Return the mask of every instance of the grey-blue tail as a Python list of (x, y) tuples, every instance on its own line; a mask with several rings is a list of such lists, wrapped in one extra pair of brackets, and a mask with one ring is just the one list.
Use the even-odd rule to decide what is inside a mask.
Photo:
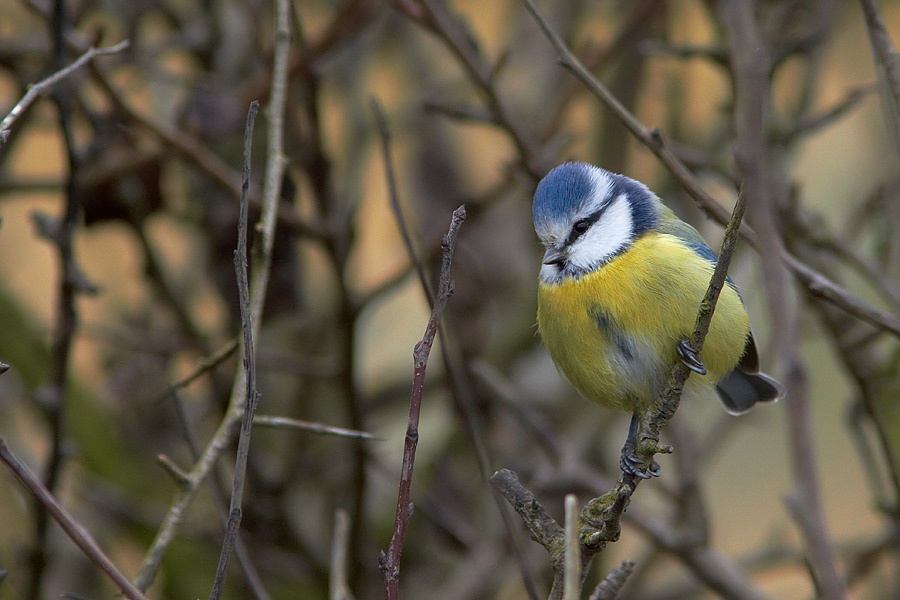
[(729, 373), (716, 384), (716, 391), (727, 412), (731, 414), (738, 415), (748, 411), (756, 402), (771, 402), (777, 400), (785, 395), (785, 388), (779, 381), (759, 372), (759, 360), (757, 348), (752, 333), (747, 336), (743, 355), (735, 369)]
[(746, 412), (757, 402), (773, 402), (784, 396), (785, 388), (780, 382), (762, 373), (749, 373), (737, 368), (727, 375), (716, 384), (716, 391), (727, 412), (736, 415)]

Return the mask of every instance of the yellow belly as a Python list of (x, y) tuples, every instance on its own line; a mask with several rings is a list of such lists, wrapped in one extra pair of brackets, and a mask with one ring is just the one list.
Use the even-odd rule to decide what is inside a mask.
[[(610, 407), (632, 411), (644, 408), (652, 403), (661, 390), (671, 366), (677, 358), (676, 343), (692, 334), (700, 302), (707, 289), (714, 266), (674, 237), (666, 234), (650, 233), (637, 240), (629, 250), (595, 271), (576, 280), (567, 280), (555, 285), (540, 284), (538, 295), (538, 325), (547, 350), (557, 366), (585, 398)], [(722, 290), (701, 356), (709, 374), (702, 377), (691, 375), (711, 386), (735, 367), (742, 354), (749, 329), (749, 321), (738, 294), (728, 284)]]

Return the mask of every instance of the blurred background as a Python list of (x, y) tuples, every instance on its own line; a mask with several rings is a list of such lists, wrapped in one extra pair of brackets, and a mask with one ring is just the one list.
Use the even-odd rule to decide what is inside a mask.
[[(383, 596), (378, 556), (391, 539), (412, 375), (412, 351), (431, 311), (397, 226), (401, 216), (434, 286), (442, 236), (457, 205), (468, 209), (454, 258), (455, 292), (429, 365), (412, 491), (415, 508), (404, 547), (400, 587), (409, 598), (527, 598), (527, 579), (545, 597), (551, 576), (547, 557), (514, 514), (508, 531), (486, 478), (497, 468), (511, 468), (560, 522), (566, 492), (584, 502), (610, 489), (629, 417), (588, 404), (557, 373), (535, 332), (535, 293), (542, 250), (531, 227), (531, 197), (539, 177), (564, 160), (583, 160), (643, 181), (717, 247), (723, 230), (703, 214), (660, 162), (567, 72), (522, 3), (511, 0), (293, 0), (285, 134), (287, 164), (258, 356), (261, 413), (374, 433), (371, 441), (277, 428), (254, 428), (241, 532), (250, 565), (232, 564), (226, 598), (264, 597), (245, 572), (255, 570), (270, 598), (328, 598), (335, 515), (342, 508), (349, 517), (347, 579), (354, 598)], [(135, 576), (180, 486), (158, 456), (189, 472), (195, 462), (185, 431), (203, 449), (224, 417), (238, 361), (233, 353), (172, 395), (167, 390), (231, 344), (241, 330), (233, 265), (244, 123), (252, 99), (263, 104), (254, 135), (251, 196), (258, 201), (265, 164), (275, 18), (272, 3), (257, 0), (124, 2), (0, 0), (0, 112), (4, 117), (30, 86), (88, 50), (130, 40), (129, 49), (80, 69), (18, 119), (0, 153), (0, 356), (12, 369), (0, 377), (0, 436), (36, 473), (53, 473), (54, 492), (129, 577)], [(770, 57), (771, 102), (765, 140), (780, 233), (790, 251), (862, 300), (895, 315), (900, 314), (900, 147), (896, 112), (884, 101), (862, 12), (856, 1), (758, 1), (754, 12)], [(622, 559), (638, 563), (620, 598), (720, 598), (658, 532), (701, 531), (703, 541), (770, 598), (815, 598), (801, 535), (784, 501), (794, 490), (787, 402), (759, 407), (740, 419), (728, 417), (711, 397), (685, 401), (664, 434), (676, 453), (661, 458), (662, 477), (639, 487), (620, 538), (596, 559), (586, 590)], [(900, 451), (898, 339), (822, 301), (791, 281), (812, 408), (809, 422), (825, 524), (852, 598), (900, 598), (900, 487), (893, 457)], [(569, 46), (648, 129), (658, 127), (707, 191), (729, 208), (736, 198), (733, 56), (716, 2), (584, 0), (538, 4)], [(0, 598), (112, 597), (116, 590), (39, 509), (6, 469), (0, 479)], [(223, 540), (212, 494), (230, 493), (234, 446), (229, 446), (189, 507), (148, 588), (151, 599), (207, 596)], [(781, 377), (759, 259), (742, 244), (730, 269), (750, 311), (766, 372)], [(401, 211), (393, 211), (372, 99), (386, 112)], [(57, 233), (67, 205), (72, 209), (74, 269), (63, 278)], [(880, 3), (890, 34), (900, 40), (900, 1)]]

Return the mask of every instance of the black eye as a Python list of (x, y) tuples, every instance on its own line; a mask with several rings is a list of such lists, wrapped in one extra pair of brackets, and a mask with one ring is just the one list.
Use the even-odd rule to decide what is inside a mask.
[(590, 226), (590, 221), (587, 219), (582, 219), (575, 222), (572, 229), (575, 235), (579, 236), (583, 234), (587, 231)]

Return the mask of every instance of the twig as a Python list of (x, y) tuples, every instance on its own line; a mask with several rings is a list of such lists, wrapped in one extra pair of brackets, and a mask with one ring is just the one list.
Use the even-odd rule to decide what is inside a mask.
[(255, 100), (250, 106), (245, 129), (242, 174), (242, 193), (238, 226), (238, 244), (234, 256), (234, 267), (236, 272), (243, 337), (244, 367), (246, 374), (246, 400), (239, 437), (229, 514), (224, 539), (213, 585), (210, 595), (210, 600), (219, 600), (223, 591), (228, 565), (241, 520), (243, 492), (254, 415), (258, 404), (259, 396), (256, 386), (256, 355), (254, 347), (253, 321), (251, 315), (247, 254), (248, 203), (247, 192), (249, 188), (252, 141), (255, 120), (259, 105)]
[(589, 600), (613, 600), (619, 593), (634, 569), (635, 561), (623, 561), (621, 565), (611, 570), (609, 574), (597, 585)]
[(286, 417), (257, 415), (254, 419), (254, 425), (258, 426), (274, 428), (295, 429), (315, 433), (345, 437), (377, 440), (382, 439), (368, 432), (353, 430), (325, 425), (320, 423), (304, 421)]
[[(876, 67), (883, 75), (889, 98), (890, 108), (885, 116), (886, 120), (892, 123), (893, 134), (900, 137), (900, 81), (900, 55), (894, 47), (882, 17), (877, 0), (860, 0), (865, 19), (867, 30), (875, 57)], [(895, 138), (898, 152), (900, 152), (900, 139)]]
[(461, 206), (453, 214), (449, 230), (442, 243), (443, 257), (435, 304), (422, 339), (416, 346), (414, 352), (414, 378), (411, 392), (409, 417), (405, 439), (394, 529), (388, 550), (380, 554), (380, 565), (384, 578), (386, 600), (397, 600), (399, 596), (399, 583), (400, 561), (405, 533), (411, 514), (410, 494), (412, 475), (418, 438), (418, 426), (428, 358), (442, 317), (454, 286), (450, 276), (450, 268), (459, 229), (466, 217), (465, 208)]
[(353, 600), (347, 580), (347, 549), (350, 525), (349, 516), (345, 510), (340, 509), (335, 511), (334, 530), (332, 541), (329, 590), (329, 600)]
[(59, 502), (41, 482), (9, 449), (4, 438), (0, 435), (0, 459), (11, 471), (17, 479), (57, 522), (69, 537), (91, 561), (101, 568), (107, 576), (126, 597), (132, 600), (147, 600), (142, 592), (129, 581), (108, 558), (92, 536)]
[[(72, 346), (79, 319), (76, 297), (78, 293), (91, 291), (95, 289), (81, 272), (75, 256), (74, 237), (81, 205), (77, 181), (79, 165), (75, 143), (69, 94), (53, 87), (53, 97), (58, 109), (60, 133), (63, 139), (68, 169), (65, 188), (65, 200), (62, 217), (58, 220), (36, 212), (33, 217), (39, 235), (45, 235), (54, 245), (59, 259), (60, 271), (54, 333), (50, 355), (50, 371), (47, 384), (37, 392), (48, 421), (51, 434), (49, 453), (43, 475), (44, 485), (52, 494), (61, 476), (64, 460), (63, 444), (66, 433), (66, 395)], [(24, 597), (33, 600), (41, 599), (45, 571), (48, 561), (48, 539), (49, 515), (40, 502), (34, 502), (35, 528), (34, 543), (29, 556), (30, 571)], [(58, 0), (54, 5), (52, 23), (55, 62), (60, 66), (65, 60), (64, 38), (66, 26), (66, 6), (64, 0)]]
[[(582, 512), (582, 529), (581, 533), (583, 569), (582, 577), (593, 556), (618, 538), (621, 527), (620, 520), (638, 483), (632, 474), (622, 473), (614, 489), (604, 495), (589, 502)], [(674, 416), (679, 404), (682, 390), (691, 370), (681, 361), (675, 361), (664, 389), (650, 410), (641, 416), (636, 453), (650, 463), (657, 452), (671, 452), (671, 448), (659, 445), (660, 429)], [(689, 341), (691, 348), (699, 354), (703, 346), (720, 292), (724, 286), (728, 269), (737, 241), (746, 204), (746, 198), (742, 193), (738, 198), (727, 226), (717, 262), (706, 293), (700, 305), (693, 333)], [(524, 0), (529, 10), (559, 51), (583, 70), (581, 66), (537, 10), (531, 0)], [(560, 598), (562, 594), (561, 574), (554, 568), (554, 580), (551, 598)], [(603, 92), (611, 102), (618, 104), (617, 100), (603, 88)], [(643, 130), (643, 126), (631, 117), (637, 129)], [(587, 73), (587, 77), (593, 81), (593, 76)]]
[(564, 530), (549, 514), (537, 500), (533, 493), (522, 486), (517, 476), (513, 471), (506, 469), (500, 469), (492, 476), (490, 481), (492, 485), (507, 501), (522, 519), (529, 530), (533, 538), (546, 549), (550, 557), (552, 568), (562, 567), (564, 559), (564, 553), (562, 541), (564, 534)]
[(578, 510), (577, 499), (574, 494), (567, 494), (564, 501), (565, 513), (565, 577), (563, 600), (576, 600), (580, 597), (581, 583), (580, 545), (578, 529)]
[(777, 205), (773, 193), (777, 176), (767, 160), (765, 135), (768, 119), (770, 57), (752, 7), (741, 0), (727, 0), (718, 6), (729, 37), (735, 92), (736, 165), (746, 185), (742, 196), (748, 196), (754, 208), (753, 217), (761, 243), (759, 249), (771, 323), (772, 343), (785, 367), (786, 405), (789, 425), (792, 466), (796, 487), (788, 502), (802, 535), (819, 594), (826, 600), (840, 600), (846, 597), (845, 583), (837, 571), (836, 558), (827, 531), (822, 507), (811, 427), (812, 420), (806, 374), (798, 346), (798, 317), (790, 298), (789, 282), (782, 262), (783, 246), (778, 227)]
[(0, 147), (6, 142), (10, 134), (10, 130), (17, 119), (21, 116), (31, 103), (41, 95), (47, 93), (54, 85), (98, 56), (114, 54), (121, 52), (129, 46), (129, 41), (125, 40), (115, 45), (105, 48), (90, 48), (70, 65), (57, 71), (41, 81), (31, 86), (27, 92), (11, 110), (0, 124)]
[[(466, 426), (466, 431), (473, 445), (482, 477), (487, 481), (492, 468), (482, 427), (472, 401), (471, 385), (464, 368), (460, 368), (462, 361), (456, 358), (457, 354), (449, 343), (444, 326), (440, 323), (438, 327), (441, 356), (448, 374), (454, 400)], [(391, 207), (398, 224), (411, 264), (418, 276), (420, 284), (430, 307), (434, 309), (434, 298), (428, 282), (424, 264), (415, 251), (408, 225), (401, 209), (391, 157), (390, 139), (390, 131), (383, 113), (377, 101), (373, 99), (372, 106), (382, 143), (382, 149), (389, 191)], [(493, 496), (510, 539), (513, 554), (521, 573), (526, 590), (531, 600), (537, 600), (536, 588), (532, 577), (513, 533), (514, 529), (511, 517), (497, 495)]]
[(259, 400), (255, 385), (255, 354), (253, 343), (258, 337), (269, 278), (282, 181), (286, 161), (283, 148), (284, 116), (286, 102), (288, 63), (291, 41), (290, 22), (290, 5), (288, 0), (277, 0), (275, 19), (275, 43), (272, 72), (272, 87), (267, 114), (269, 126), (268, 131), (267, 164), (263, 190), (262, 211), (258, 228), (260, 236), (254, 248), (252, 283), (247, 281), (247, 220), (250, 159), (253, 121), (258, 103), (252, 103), (244, 143), (244, 165), (242, 171), (242, 184), (238, 249), (235, 255), (235, 268), (238, 278), (245, 357), (234, 383), (231, 404), (242, 412), (242, 416), (228, 524), (210, 600), (218, 600), (222, 593), (229, 559), (240, 522), (244, 480), (254, 415)]
[[(252, 270), (253, 275), (250, 285), (250, 309), (254, 339), (258, 338), (258, 332), (269, 274), (269, 268), (276, 221), (278, 201), (285, 162), (282, 139), (286, 89), (287, 57), (290, 41), (286, 2), (279, 0), (277, 14), (276, 46), (274, 59), (272, 92), (267, 113), (269, 125), (266, 173), (263, 194), (260, 238), (256, 238), (260, 246), (254, 246)], [(144, 590), (151, 584), (164, 554), (172, 540), (187, 508), (196, 496), (200, 484), (209, 473), (221, 453), (234, 440), (235, 428), (243, 419), (246, 397), (246, 368), (241, 362), (236, 375), (227, 412), (212, 439), (190, 474), (190, 486), (177, 495), (165, 517), (150, 548), (145, 555), (136, 583)]]
[[(270, 598), (254, 565), (247, 548), (239, 535), (235, 542), (235, 555), (244, 573), (248, 587), (256, 600), (269, 600)], [(200, 444), (189, 420), (182, 401), (177, 391), (172, 391), (171, 396), (176, 412), (177, 417), (180, 424), (193, 461), (198, 461), (201, 455), (201, 449)], [(210, 495), (223, 528), (226, 529), (229, 515), (225, 500), (225, 487), (218, 473), (213, 471), (210, 478), (209, 485)], [(172, 473), (174, 477), (182, 476), (175, 481), (187, 489), (191, 484), (190, 477), (178, 468), (177, 473)]]
[(391, 144), (391, 137), (386, 118), (380, 104), (376, 98), (372, 98), (369, 103), (375, 119), (381, 141), (382, 156), (385, 164), (385, 174), (389, 192), (389, 200), (397, 222), (405, 248), (419, 278), (420, 283), (429, 305), (433, 307), (434, 299), (427, 280), (424, 266), (415, 250), (409, 229), (404, 219), (392, 163)]
[(495, 71), (471, 41), (469, 33), (454, 15), (450, 13), (446, 4), (432, 0), (418, 0), (416, 5), (398, 0), (392, 0), (392, 4), (402, 13), (439, 37), (455, 55), (462, 66), (484, 95), (493, 120), (505, 131), (517, 150), (524, 169), (535, 182), (539, 180), (547, 170), (542, 164), (538, 145), (529, 135), (520, 122), (512, 114), (503, 97), (499, 94), (496, 86)]
[(195, 370), (178, 381), (170, 384), (168, 388), (156, 397), (155, 402), (161, 402), (175, 393), (188, 386), (206, 373), (216, 368), (231, 356), (239, 347), (238, 337), (234, 339), (210, 356), (201, 360)]

